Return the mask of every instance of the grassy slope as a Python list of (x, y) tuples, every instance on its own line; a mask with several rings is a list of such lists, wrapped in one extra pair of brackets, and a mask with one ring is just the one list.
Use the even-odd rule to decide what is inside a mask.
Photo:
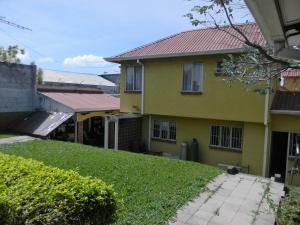
[(8, 134), (0, 133), (0, 139), (7, 138), (15, 136), (16, 135), (10, 134)]
[(66, 169), (78, 169), (79, 173), (86, 176), (87, 175), (100, 178), (106, 182), (113, 184), (115, 190), (124, 201), (124, 205), (123, 210), (117, 224), (143, 224), (147, 225), (162, 224), (175, 214), (177, 209), (198, 193), (207, 182), (220, 173), (220, 170), (212, 167), (195, 163), (181, 161), (152, 156), (119, 151), (105, 150), (97, 148), (76, 144), (53, 141), (35, 141), (31, 142), (0, 146), (0, 151), (10, 154), (14, 154), (42, 161), (47, 164)]

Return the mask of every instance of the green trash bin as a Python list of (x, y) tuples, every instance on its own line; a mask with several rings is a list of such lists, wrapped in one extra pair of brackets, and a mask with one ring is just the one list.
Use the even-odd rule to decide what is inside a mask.
[(191, 161), (198, 162), (198, 155), (199, 145), (197, 139), (193, 138), (192, 142), (190, 146), (190, 154), (191, 158), (190, 159)]

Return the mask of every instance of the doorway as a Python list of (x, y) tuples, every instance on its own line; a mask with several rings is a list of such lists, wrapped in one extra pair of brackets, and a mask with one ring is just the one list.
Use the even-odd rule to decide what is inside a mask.
[(287, 155), (288, 141), (288, 137), (289, 133), (287, 132), (272, 132), (271, 150), (270, 163), (269, 174), (270, 176), (274, 176), (276, 174), (280, 174), (281, 176), (281, 181), (283, 182), (285, 181), (286, 171)]

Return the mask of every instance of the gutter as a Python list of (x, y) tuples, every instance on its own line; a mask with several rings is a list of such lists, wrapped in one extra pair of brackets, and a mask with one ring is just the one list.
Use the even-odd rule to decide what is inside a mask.
[(125, 57), (117, 56), (105, 58), (104, 59), (109, 62), (114, 62), (116, 63), (124, 61), (133, 60), (151, 59), (170, 58), (174, 57), (193, 56), (199, 56), (210, 55), (221, 54), (236, 53), (240, 53), (245, 52), (245, 48), (237, 48), (233, 49), (225, 49), (217, 50), (205, 51), (195, 52), (191, 52), (185, 53), (187, 52), (179, 53), (163, 54), (151, 55), (137, 56)]
[(277, 115), (275, 114), (280, 115), (296, 115), (294, 116), (300, 115), (300, 111), (288, 110), (271, 110), (271, 113)]
[[(265, 177), (269, 176), (268, 175), (267, 169), (268, 159), (268, 148), (269, 130), (269, 104), (270, 92), (270, 88), (266, 89), (265, 99), (264, 114), (264, 143), (263, 160), (263, 168), (262, 175)], [(268, 88), (270, 85), (270, 81), (268, 81)]]
[(137, 63), (142, 66), (142, 85), (141, 89), (142, 87), (141, 96), (141, 115), (145, 114), (144, 113), (144, 82), (145, 84), (144, 79), (144, 65), (141, 61), (140, 63), (140, 60), (137, 60)]

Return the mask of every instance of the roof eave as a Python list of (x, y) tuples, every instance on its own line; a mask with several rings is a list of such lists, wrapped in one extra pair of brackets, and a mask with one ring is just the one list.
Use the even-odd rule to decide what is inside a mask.
[(103, 107), (99, 108), (75, 108), (74, 111), (77, 112), (91, 112), (106, 111), (113, 111), (120, 110), (120, 108), (118, 107)]
[(271, 113), (277, 115), (275, 114), (280, 115), (293, 115), (297, 116), (300, 115), (300, 111), (290, 110), (271, 110)]
[(166, 54), (150, 55), (141, 56), (123, 57), (111, 57), (105, 58), (106, 61), (111, 62), (115, 62), (115, 63), (124, 61), (137, 60), (150, 59), (169, 58), (177, 57), (192, 56), (202, 56), (209, 55), (224, 54), (237, 53), (241, 53), (245, 51), (245, 48), (236, 48), (234, 49), (229, 49), (213, 50), (207, 51), (195, 52), (185, 53), (187, 52), (179, 53)]

